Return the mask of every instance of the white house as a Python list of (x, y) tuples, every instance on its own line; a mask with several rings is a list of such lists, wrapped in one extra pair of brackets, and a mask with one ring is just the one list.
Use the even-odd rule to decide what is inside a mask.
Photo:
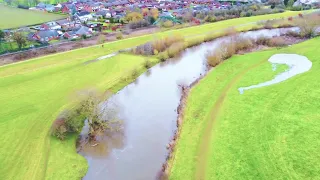
[(89, 20), (93, 19), (93, 17), (89, 12), (83, 11), (81, 12), (79, 12), (75, 14), (75, 18), (76, 18), (82, 22), (85, 22)]

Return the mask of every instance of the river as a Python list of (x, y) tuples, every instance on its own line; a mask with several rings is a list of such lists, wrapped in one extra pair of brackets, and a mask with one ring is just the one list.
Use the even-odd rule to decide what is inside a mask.
[[(216, 48), (224, 41), (228, 41), (230, 37), (223, 37), (207, 43), (204, 43), (196, 47), (187, 49), (177, 58), (168, 60), (153, 67), (137, 78), (136, 82), (130, 84), (114, 95), (107, 101), (111, 104), (116, 104), (117, 112), (124, 125), (124, 132), (118, 134), (105, 136), (104, 142), (91, 148), (84, 148), (79, 152), (88, 160), (89, 168), (84, 180), (151, 180), (155, 178), (166, 158), (168, 153), (166, 146), (170, 141), (176, 129), (177, 114), (176, 110), (179, 104), (181, 96), (180, 84), (189, 85), (206, 72), (207, 68), (205, 58), (207, 51)], [(265, 37), (278, 36), (288, 30), (285, 29), (276, 29), (272, 30), (263, 30), (241, 33), (240, 36), (256, 38), (263, 35)]]

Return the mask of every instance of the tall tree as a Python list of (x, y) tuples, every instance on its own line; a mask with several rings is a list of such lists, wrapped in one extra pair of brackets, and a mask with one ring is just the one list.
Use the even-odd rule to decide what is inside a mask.
[(20, 51), (22, 47), (25, 46), (26, 46), (27, 42), (26, 38), (23, 34), (19, 32), (15, 32), (13, 35), (12, 39), (17, 43), (19, 49)]
[(287, 4), (287, 7), (293, 7), (293, 5), (295, 1), (293, 0), (289, 0)]

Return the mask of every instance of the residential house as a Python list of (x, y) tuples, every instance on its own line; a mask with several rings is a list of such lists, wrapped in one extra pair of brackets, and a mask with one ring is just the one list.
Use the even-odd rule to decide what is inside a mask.
[(64, 34), (63, 36), (68, 39), (74, 39), (79, 38), (85, 35), (85, 36), (89, 37), (92, 36), (92, 29), (85, 26), (82, 26), (78, 28), (71, 31), (69, 31), (65, 33)]
[(93, 3), (89, 2), (91, 3), (86, 3), (84, 6), (84, 10), (88, 12), (96, 12), (100, 10), (100, 9), (104, 6), (99, 3)]
[(36, 7), (36, 9), (43, 10), (41, 11), (54, 12), (56, 10), (55, 6), (54, 6), (50, 4), (46, 4), (41, 2), (42, 3), (39, 3)]
[(55, 22), (49, 22), (42, 24), (40, 28), (42, 30), (60, 30), (61, 28), (61, 26)]
[(62, 19), (64, 20), (60, 20), (56, 21), (58, 25), (59, 24), (61, 27), (61, 29), (66, 30), (68, 30), (76, 28), (81, 26), (81, 24), (79, 23), (74, 22), (76, 21), (71, 21), (68, 19)]
[(94, 14), (98, 17), (109, 18), (111, 18), (111, 12), (107, 10), (101, 10), (95, 13), (97, 14)]
[(89, 12), (85, 11), (83, 11), (76, 13), (74, 16), (74, 18), (82, 22), (85, 22), (89, 20), (93, 19), (93, 17)]
[(62, 4), (61, 12), (64, 13), (69, 14), (73, 14), (74, 12), (72, 11), (76, 11), (76, 8), (74, 4), (66, 3), (64, 4)]
[(32, 41), (32, 40), (34, 41), (38, 41), (44, 43), (44, 42), (48, 42), (54, 39), (59, 39), (60, 35), (57, 30), (41, 30), (43, 31), (38, 31), (35, 33), (31, 33), (28, 35), (28, 39)]

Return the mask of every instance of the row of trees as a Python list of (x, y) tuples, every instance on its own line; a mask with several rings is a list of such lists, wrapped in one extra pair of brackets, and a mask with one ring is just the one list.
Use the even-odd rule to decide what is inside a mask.
[[(4, 0), (4, 3), (10, 6), (17, 5), (17, 6), (20, 5), (31, 7), (35, 6), (41, 2), (48, 4), (52, 3), (52, 1), (48, 0)], [(64, 2), (66, 1), (60, 0), (55, 0), (54, 3), (59, 3)]]

